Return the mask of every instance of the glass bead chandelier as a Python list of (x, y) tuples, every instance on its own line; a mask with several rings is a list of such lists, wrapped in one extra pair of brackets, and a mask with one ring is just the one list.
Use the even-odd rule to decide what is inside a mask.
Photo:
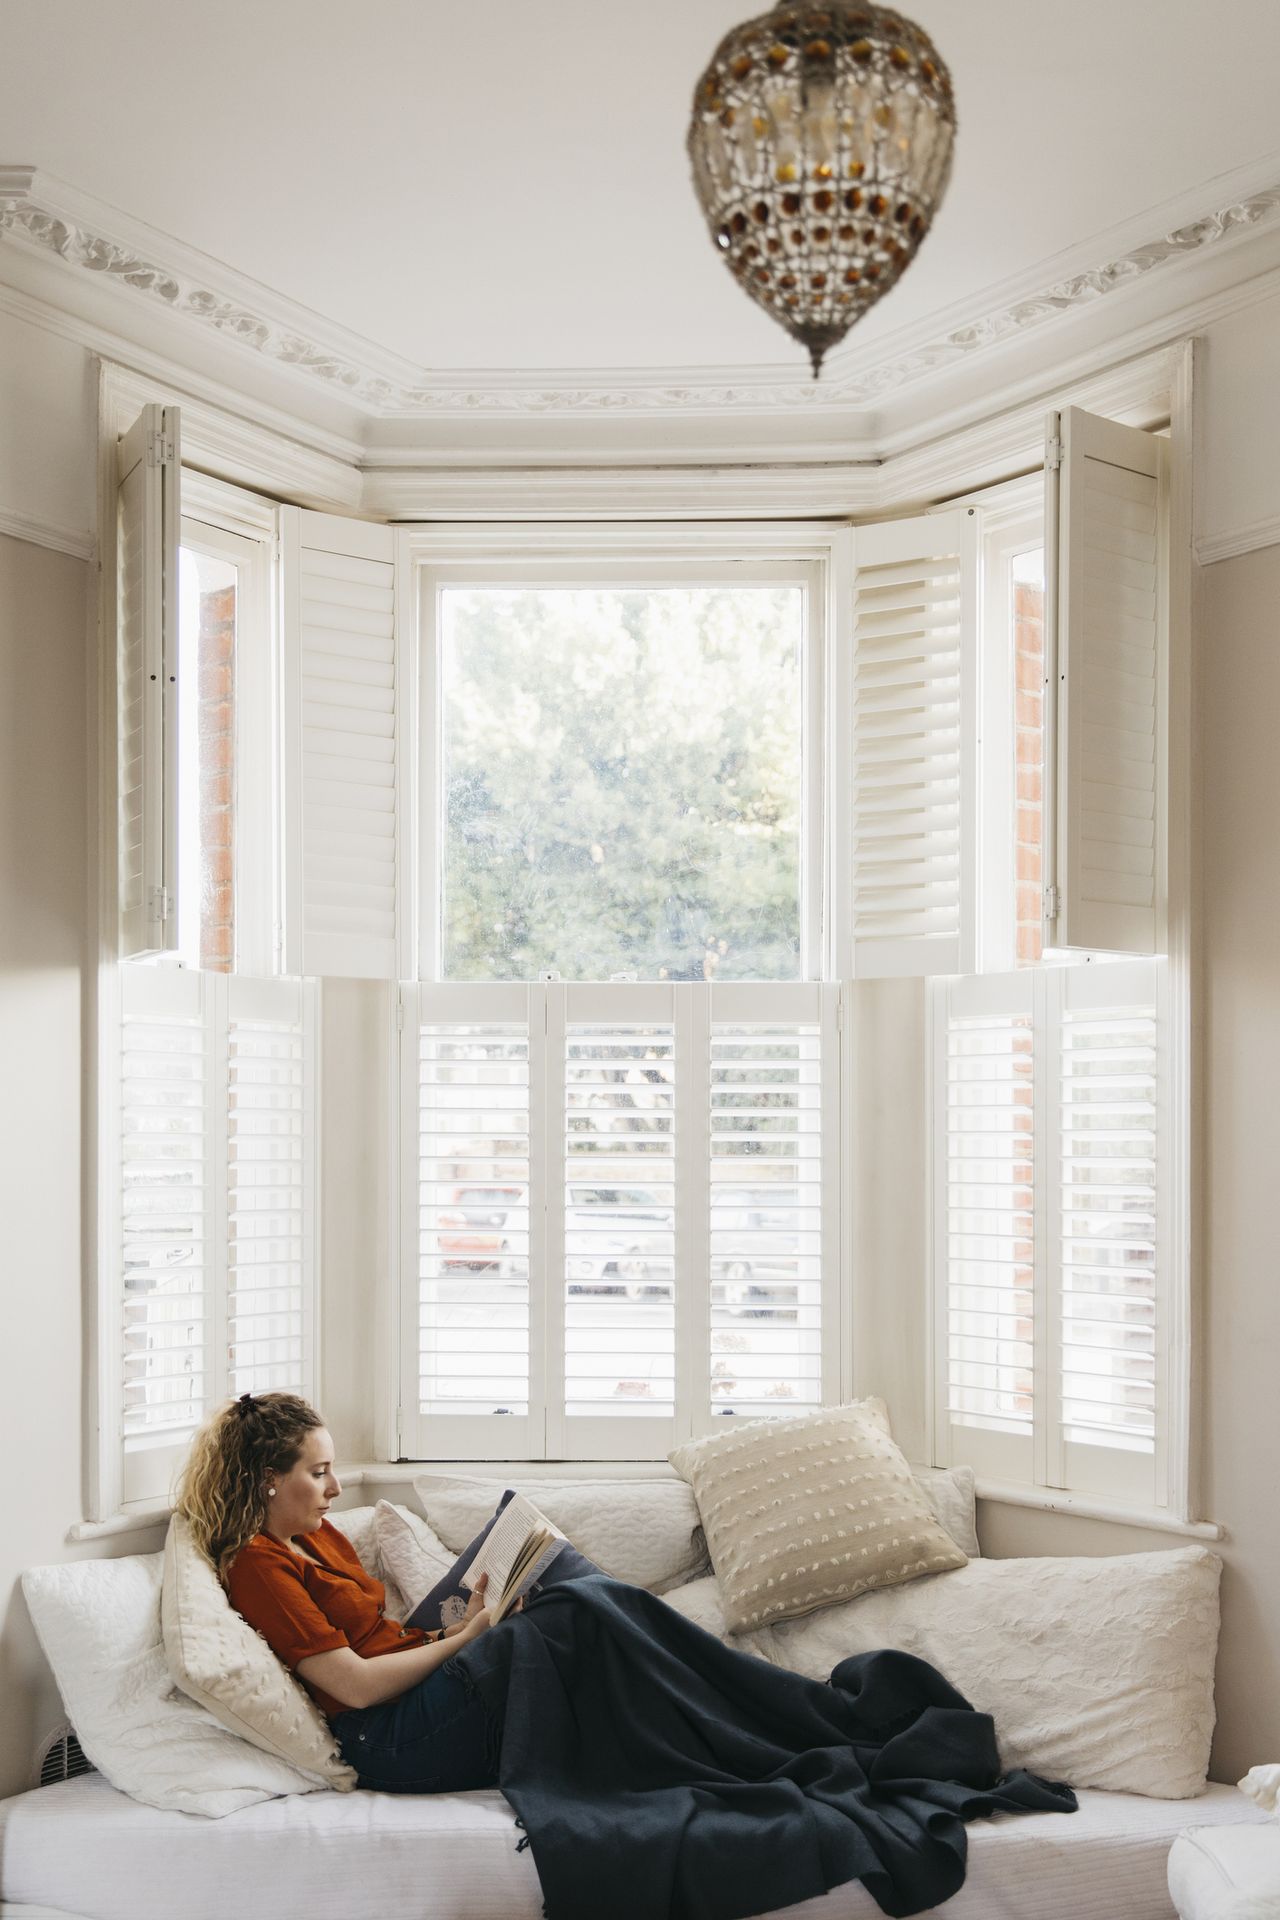
[(688, 143), (696, 190), (713, 238), (743, 290), (809, 350), (816, 380), (825, 354), (901, 276), (927, 232), (949, 179), (956, 122), (950, 74), (923, 30), (894, 11), (857, 0), (810, 6), (782, 0), (772, 12), (738, 26), (724, 38), (697, 86)]

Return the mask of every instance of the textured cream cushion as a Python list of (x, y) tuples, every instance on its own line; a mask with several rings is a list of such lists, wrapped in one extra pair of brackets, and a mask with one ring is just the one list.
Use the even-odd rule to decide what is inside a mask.
[(85, 1753), (111, 1785), (147, 1806), (187, 1814), (225, 1816), (282, 1794), (305, 1793), (322, 1784), (279, 1758), (250, 1745), (220, 1724), (205, 1708), (175, 1689), (166, 1662), (161, 1630), (162, 1553), (32, 1568), (23, 1575), (23, 1591), (39, 1639)]
[(355, 1772), (340, 1759), (332, 1732), (316, 1704), (272, 1651), (265, 1639), (232, 1607), (211, 1566), (194, 1545), (185, 1519), (173, 1516), (165, 1546), (161, 1615), (165, 1652), (174, 1683), (233, 1733), (309, 1777), (309, 1782), (349, 1790), (355, 1786)]
[(888, 1431), (881, 1408), (853, 1403), (797, 1418), (729, 1423), (727, 1430), (677, 1448), (667, 1457), (695, 1492), (730, 1631), (739, 1633), (828, 1607), (867, 1591), (965, 1565), (966, 1557), (938, 1521)]
[[(936, 1667), (977, 1708), (992, 1714), (1004, 1767), (1021, 1766), (1069, 1784), (1169, 1799), (1189, 1798), (1204, 1790), (1214, 1721), (1213, 1678), (1217, 1645), (1220, 1561), (1203, 1547), (1124, 1556), (976, 1560), (956, 1571), (863, 1595), (843, 1605), (734, 1639), (733, 1645), (821, 1681), (847, 1656), (887, 1647), (915, 1654)], [(729, 1638), (716, 1580), (709, 1577), (665, 1597), (669, 1605), (722, 1639)]]
[(976, 1530), (976, 1485), (974, 1470), (966, 1465), (943, 1470), (912, 1466), (912, 1474), (935, 1516), (967, 1558), (979, 1558), (981, 1553)]
[(502, 1492), (508, 1487), (525, 1495), (563, 1532), (575, 1548), (612, 1577), (662, 1594), (710, 1569), (694, 1495), (682, 1480), (594, 1479), (555, 1480), (530, 1477), (423, 1474), (412, 1483), (428, 1523), (451, 1552), (459, 1555), (493, 1514)]
[(403, 1621), (411, 1609), (391, 1570), (387, 1565), (380, 1551), (373, 1504), (345, 1509), (331, 1509), (328, 1518), (348, 1539), (366, 1571), (383, 1582), (385, 1591), (384, 1608), (387, 1616), (397, 1622)]
[(381, 1500), (374, 1510), (374, 1533), (379, 1561), (404, 1597), (404, 1613), (399, 1618), (407, 1618), (424, 1596), (451, 1570), (457, 1556), (446, 1547), (426, 1521), (406, 1508)]

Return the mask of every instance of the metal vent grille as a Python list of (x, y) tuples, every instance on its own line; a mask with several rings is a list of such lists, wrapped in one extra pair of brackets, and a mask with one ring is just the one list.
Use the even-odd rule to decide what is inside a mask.
[(44, 1787), (62, 1782), (96, 1770), (84, 1754), (74, 1730), (67, 1724), (53, 1734), (40, 1754), (38, 1770), (38, 1787)]

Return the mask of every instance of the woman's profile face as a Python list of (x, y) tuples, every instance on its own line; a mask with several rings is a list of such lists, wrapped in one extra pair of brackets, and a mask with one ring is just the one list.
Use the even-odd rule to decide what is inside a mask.
[(300, 1458), (288, 1472), (272, 1475), (267, 1483), (276, 1489), (268, 1501), (268, 1527), (272, 1533), (284, 1539), (318, 1530), (331, 1501), (341, 1492), (341, 1485), (333, 1469), (334, 1442), (325, 1428), (310, 1429), (304, 1436)]

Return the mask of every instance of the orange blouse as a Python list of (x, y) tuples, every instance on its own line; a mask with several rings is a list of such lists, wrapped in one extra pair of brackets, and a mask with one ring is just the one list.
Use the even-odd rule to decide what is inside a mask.
[[(385, 1587), (365, 1571), (346, 1536), (326, 1519), (317, 1531), (298, 1538), (302, 1554), (267, 1533), (258, 1533), (242, 1548), (231, 1566), (227, 1584), (231, 1603), (264, 1638), (290, 1671), (309, 1656), (348, 1647), (365, 1659), (420, 1646), (438, 1637), (427, 1630), (405, 1628), (384, 1614)], [(324, 1713), (331, 1718), (348, 1709), (299, 1675)]]

